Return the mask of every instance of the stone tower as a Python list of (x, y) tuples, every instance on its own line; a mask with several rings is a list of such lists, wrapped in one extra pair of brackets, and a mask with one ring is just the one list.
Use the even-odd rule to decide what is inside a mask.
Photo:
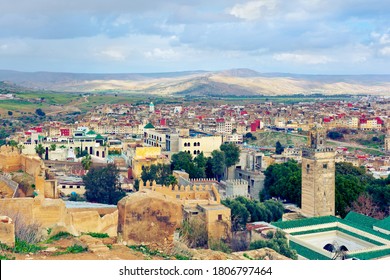
[(313, 217), (335, 215), (335, 151), (331, 148), (326, 146), (326, 130), (321, 127), (316, 126), (309, 132), (308, 147), (303, 149), (302, 154), (302, 214), (307, 217)]
[(385, 138), (384, 147), (385, 151), (389, 153), (390, 153), (390, 128), (388, 128), (387, 131)]

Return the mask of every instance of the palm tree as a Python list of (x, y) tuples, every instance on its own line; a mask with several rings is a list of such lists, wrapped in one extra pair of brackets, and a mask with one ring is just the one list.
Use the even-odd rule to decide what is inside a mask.
[(41, 159), (43, 157), (41, 156), (45, 153), (45, 149), (42, 144), (38, 144), (35, 148), (36, 153), (38, 154)]
[(90, 167), (92, 163), (91, 155), (87, 154), (81, 161), (81, 163), (83, 167), (85, 170), (89, 170)]
[(56, 149), (56, 144), (51, 144), (50, 147), (50, 151), (55, 151)]

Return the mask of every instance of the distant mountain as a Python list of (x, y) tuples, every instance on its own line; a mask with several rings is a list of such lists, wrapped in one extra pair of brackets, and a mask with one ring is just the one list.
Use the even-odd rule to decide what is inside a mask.
[(282, 73), (260, 73), (247, 68), (218, 71), (195, 71), (160, 73), (134, 73), (112, 74), (72, 73), (37, 72), (23, 72), (4, 70), (0, 70), (0, 81), (4, 81), (0, 88), (11, 85), (15, 88), (39, 90), (41, 89), (68, 92), (97, 92), (112, 91), (147, 94), (172, 95), (199, 95), (203, 96), (212, 95), (222, 96), (227, 95), (268, 95), (321, 93), (326, 94), (369, 94), (390, 95), (390, 75), (309, 75)]

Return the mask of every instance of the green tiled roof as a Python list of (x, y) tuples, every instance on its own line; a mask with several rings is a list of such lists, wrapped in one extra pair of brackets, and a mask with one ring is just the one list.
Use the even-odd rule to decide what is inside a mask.
[(90, 135), (94, 135), (97, 133), (92, 130), (89, 131), (85, 134)]
[(270, 223), (273, 225), (281, 229), (295, 228), (300, 227), (316, 225), (342, 221), (342, 220), (336, 217), (332, 216), (326, 216), (322, 217), (317, 217), (290, 221), (278, 222)]
[(156, 128), (150, 123), (149, 123), (143, 128), (146, 129), (151, 129)]
[(372, 239), (355, 233), (339, 227), (331, 227), (327, 228), (323, 228), (311, 230), (296, 232), (290, 234), (296, 236), (302, 235), (315, 233), (331, 231), (336, 230), (342, 232), (343, 232), (349, 235), (365, 241), (369, 242), (378, 246), (380, 246), (385, 245), (382, 243)]
[(361, 224), (357, 224), (356, 222), (352, 222), (347, 220), (342, 220), (340, 221), (344, 224), (355, 228), (366, 232), (377, 236), (383, 238), (387, 240), (390, 240), (390, 235), (387, 235), (383, 233), (377, 231), (372, 228), (367, 227)]
[(99, 139), (97, 140), (101, 139), (105, 139), (104, 138), (101, 134), (98, 134), (95, 139)]
[(298, 254), (310, 260), (330, 260), (330, 258), (326, 256), (305, 247), (295, 242), (290, 240), (289, 242), (290, 246), (290, 248), (296, 250)]
[(374, 224), (378, 222), (378, 220), (374, 218), (361, 214), (352, 211), (347, 214), (347, 215), (344, 219), (344, 221), (349, 221), (365, 227), (372, 228)]
[(390, 255), (390, 249), (385, 249), (381, 250), (375, 251), (361, 253), (351, 254), (347, 256), (349, 257), (354, 257), (363, 260), (367, 260), (374, 259)]
[(376, 227), (390, 231), (390, 217), (388, 217), (384, 219), (379, 221), (373, 225)]

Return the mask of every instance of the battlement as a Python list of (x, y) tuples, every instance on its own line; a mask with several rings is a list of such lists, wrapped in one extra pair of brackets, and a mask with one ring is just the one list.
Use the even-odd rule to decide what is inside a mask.
[(227, 185), (231, 185), (236, 186), (244, 185), (246, 186), (248, 185), (248, 181), (247, 181), (243, 179), (229, 179), (225, 181), (224, 181)]
[(196, 178), (188, 180), (191, 182), (195, 182), (193, 183), (198, 182), (217, 182), (217, 179), (215, 178)]
[(219, 193), (217, 189), (214, 185), (195, 185), (197, 184), (191, 185), (171, 185), (167, 186), (163, 185), (158, 185), (155, 180), (151, 182), (149, 181), (144, 182), (143, 180), (140, 180), (139, 185), (139, 192), (146, 189), (158, 192), (172, 197), (177, 199), (184, 200), (207, 200), (216, 202), (220, 204), (220, 197)]
[(239, 196), (249, 197), (248, 188), (248, 181), (247, 181), (243, 179), (229, 179), (231, 180), (221, 181), (221, 184), (225, 187), (226, 191), (226, 198), (233, 198)]

